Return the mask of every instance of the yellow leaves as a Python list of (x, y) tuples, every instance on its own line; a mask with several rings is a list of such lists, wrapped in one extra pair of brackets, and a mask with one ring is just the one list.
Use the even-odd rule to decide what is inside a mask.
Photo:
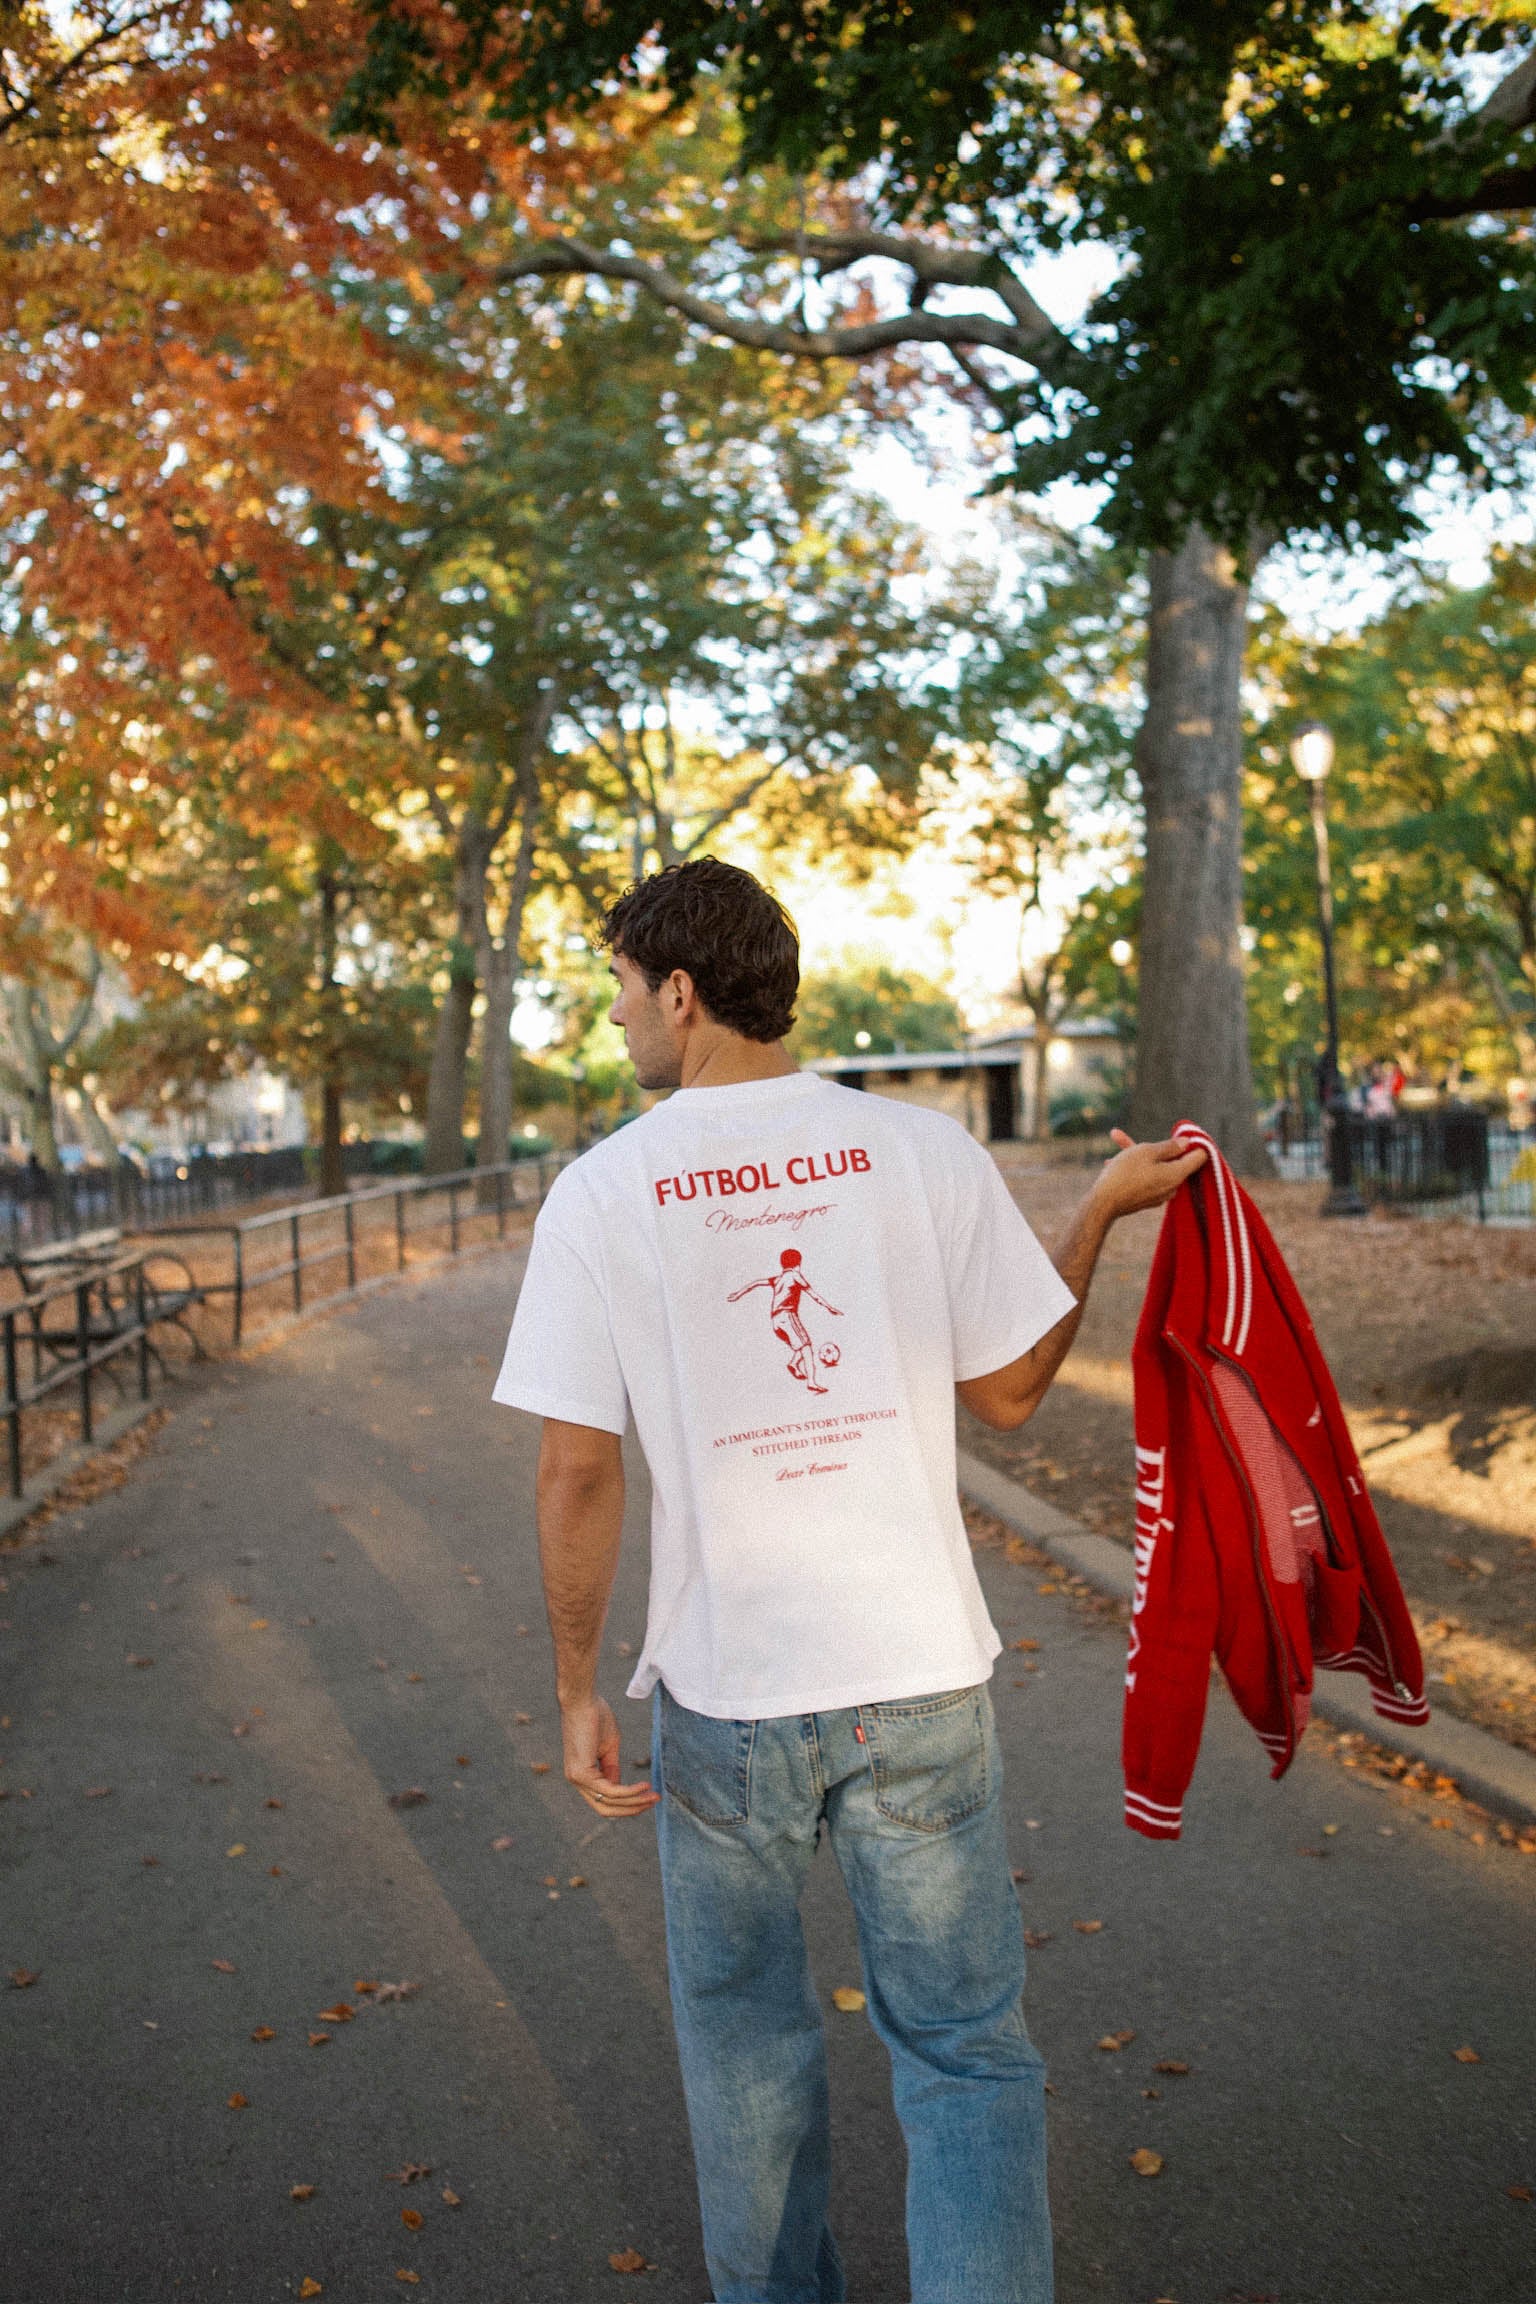
[(865, 1993), (860, 1989), (849, 1986), (839, 1986), (832, 1989), (831, 1998), (834, 2007), (839, 2011), (845, 2013), (855, 2013), (864, 2010), (867, 2004)]
[(318, 2013), (316, 2021), (323, 2024), (343, 2024), (353, 2021), (357, 2012), (352, 2006), (345, 2002), (338, 2002), (331, 2007)]
[(1460, 2063), (1469, 2065), (1482, 2062), (1480, 2052), (1469, 2046), (1462, 2046), (1452, 2052), (1454, 2059)]
[(1129, 2164), (1139, 2177), (1154, 2178), (1161, 2174), (1165, 2164), (1163, 2156), (1150, 2148), (1140, 2146), (1129, 2155)]
[(238, 1858), (243, 1856), (248, 1852), (246, 1844), (237, 1842), (226, 1848), (226, 1858)]
[(249, 2100), (241, 2091), (234, 2091), (226, 2100), (227, 2108), (234, 2109), (244, 2109), (249, 2107)]
[(276, 2038), (277, 2034), (274, 2027), (264, 2024), (255, 2028), (249, 2036), (253, 2043), (264, 2044)]
[(401, 2223), (411, 2230), (420, 2230), (424, 2224), (425, 2219), (421, 2211), (407, 2206), (400, 2211)]
[(1136, 2038), (1136, 2031), (1126, 2028), (1100, 2037), (1095, 2044), (1096, 2049), (1106, 2052), (1119, 2053)]
[(290, 2186), (289, 2198), (296, 2203), (306, 2202), (315, 2196), (316, 2186), (312, 2183), (298, 2183)]
[(1089, 1920), (1074, 1920), (1072, 1924), (1075, 1931), (1084, 1935), (1092, 1935), (1103, 1931), (1104, 1924), (1101, 1920), (1091, 1919)]
[(608, 2260), (610, 2269), (616, 2273), (636, 2275), (656, 2271), (656, 2265), (649, 2262), (639, 2250), (629, 2247), (610, 2253)]
[(320, 2296), (324, 2293), (322, 2283), (307, 2275), (300, 2283), (296, 2293), (300, 2299), (309, 2300)]

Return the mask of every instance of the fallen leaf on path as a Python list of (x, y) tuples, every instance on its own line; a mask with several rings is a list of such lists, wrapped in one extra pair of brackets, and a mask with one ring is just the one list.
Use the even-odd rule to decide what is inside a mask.
[(277, 1877), (281, 1877), (283, 1868), (277, 1865), (268, 1866), (268, 1876)]
[(1446, 1817), (1431, 1818), (1431, 1828), (1438, 1830), (1454, 1830), (1454, 1823), (1453, 1819)]
[(85, 1789), (83, 1796), (87, 1799), (98, 1799), (110, 1796), (113, 1789), (109, 1784)]
[(1021, 1884), (1030, 1881), (1032, 1875), (1027, 1871), (1014, 1867), (1011, 1871), (1011, 1878), (1015, 1884)]
[(503, 1852), (511, 1848), (514, 1844), (514, 1837), (509, 1834), (503, 1834), (496, 1837), (491, 1841), (490, 1846), (494, 1851)]
[(217, 1958), (212, 1960), (210, 1964), (215, 1971), (225, 1974), (233, 1974), (237, 1972), (236, 1965), (232, 1962), (225, 1959)]
[(1142, 2177), (1155, 2177), (1160, 2174), (1164, 2166), (1163, 2156), (1149, 2148), (1141, 2147), (1129, 2154), (1129, 2162), (1135, 2172)]
[(316, 2189), (315, 2185), (311, 2183), (299, 2183), (290, 2187), (290, 2199), (296, 2202), (304, 2202), (314, 2197)]
[(463, 2204), (460, 2196), (450, 2188), (444, 2186), (440, 2196), (444, 2204), (451, 2208), (458, 2208)]
[(1192, 2069), (1189, 2063), (1179, 2060), (1165, 2059), (1154, 2064), (1154, 2070), (1160, 2074), (1179, 2076), (1188, 2076)]
[(1101, 1920), (1075, 1920), (1072, 1924), (1075, 1931), (1087, 1935), (1095, 1934), (1103, 1930), (1104, 1924)]
[(1010, 1644), (1013, 1650), (1023, 1652), (1034, 1652), (1040, 1649), (1040, 1641), (1030, 1638), (1022, 1638)]
[(866, 1995), (862, 1990), (849, 1986), (834, 1987), (831, 1993), (832, 2004), (841, 2012), (851, 2013), (863, 2010), (866, 2006)]
[(538, 1762), (530, 1764), (531, 1772), (541, 1775), (550, 1771), (551, 1764), (547, 1762)]
[(1473, 2064), (1482, 2061), (1480, 2053), (1470, 2046), (1464, 2046), (1453, 2051), (1454, 2060), (1466, 2064)]
[(422, 2228), (425, 2220), (421, 2211), (408, 2207), (401, 2210), (401, 2221), (408, 2228), (412, 2230), (418, 2230)]
[(641, 2252), (631, 2247), (610, 2254), (608, 2261), (610, 2269), (619, 2274), (639, 2274), (655, 2271), (657, 2267), (646, 2260)]
[(573, 1875), (568, 1878), (567, 1886), (572, 1889), (579, 1889), (585, 1887), (587, 1883), (585, 1876)]
[(524, 1624), (519, 1624), (515, 1626), (515, 1634), (520, 1637), (529, 1636), (530, 1628)]
[(241, 1722), (235, 1724), (230, 1731), (235, 1738), (245, 1738), (249, 1733), (248, 1724)]
[(423, 1682), (424, 1677), (421, 1673), (413, 1671), (405, 1676), (409, 1684), (419, 1684)]
[(147, 1868), (155, 1868), (159, 1866), (160, 1860), (156, 1855), (147, 1854), (140, 1857), (141, 1865)]
[(377, 1656), (372, 1660), (373, 1668), (380, 1671), (386, 1671), (390, 1668), (388, 1660)]
[(18, 1968), (9, 1972), (8, 1982), (12, 1989), (27, 1989), (34, 1985), (39, 1979), (41, 1972), (24, 1968)]
[(277, 2036), (275, 2028), (264, 2024), (254, 2029), (250, 2035), (252, 2041), (259, 2044), (269, 2042)]
[(397, 2282), (408, 2284), (420, 2284), (420, 2274), (412, 2269), (397, 2266), (395, 2274)]
[(1341, 1828), (1337, 1823), (1329, 1823), (1322, 1827), (1324, 1835), (1328, 1837), (1337, 1836)]
[(1024, 1942), (1029, 1949), (1038, 1949), (1053, 1940), (1053, 1932), (1029, 1930), (1025, 1929), (1024, 1934)]
[(269, 1619), (259, 1618), (250, 1621), (248, 1628), (252, 1631), (260, 1631), (270, 1628)]
[(316, 2022), (321, 2023), (342, 2024), (353, 2020), (357, 2012), (349, 2003), (340, 2001), (325, 2010), (318, 2012)]
[(472, 1764), (469, 1756), (461, 1754), (455, 1757), (455, 1766), (462, 1769), (468, 1767)]
[(523, 1712), (518, 1712), (514, 1714), (515, 1723), (521, 1725), (532, 1724), (533, 1716)]
[(323, 2294), (323, 2287), (321, 2282), (310, 2277), (305, 2277), (301, 2282), (297, 2292), (299, 2299), (312, 2299)]
[(405, 2185), (428, 2178), (432, 2173), (431, 2164), (405, 2163), (400, 2170), (387, 2172), (385, 2180), (399, 2183)]
[(1329, 1850), (1308, 1846), (1299, 1846), (1297, 1852), (1306, 1857), (1324, 1859), (1329, 1855)]
[(1529, 2204), (1536, 2200), (1536, 2194), (1530, 2186), (1520, 2185), (1512, 2185), (1505, 2188), (1507, 2196), (1513, 2200), (1524, 2203)]
[(1140, 2091), (1144, 2100), (1160, 2101), (1162, 2092), (1158, 2089), (1153, 2087), (1145, 2087)]
[(269, 1797), (262, 1802), (265, 1809), (272, 1810), (281, 1810), (284, 1806), (283, 1800), (275, 1797)]
[(226, 1856), (230, 1858), (238, 1858), (248, 1852), (245, 1844), (236, 1842), (226, 1849)]
[(376, 1980), (361, 1978), (354, 1980), (353, 1990), (355, 1995), (362, 1997), (367, 1997), (377, 1993), (379, 1986)]
[(307, 2034), (308, 2043), (313, 2049), (330, 2043), (332, 2035), (325, 2031), (312, 2031)]
[(430, 1796), (423, 1788), (412, 1786), (391, 1794), (387, 1797), (387, 1804), (393, 1809), (402, 1810), (428, 1803)]
[(420, 1988), (416, 1982), (403, 1981), (398, 1983), (382, 1982), (377, 1987), (376, 1998), (379, 2003), (403, 2001), (416, 1995)]
[(227, 2108), (236, 2109), (249, 2108), (249, 2099), (242, 2093), (236, 2090), (227, 2099)]
[(1107, 2052), (1120, 2052), (1137, 2037), (1133, 2029), (1123, 2029), (1103, 2036), (1095, 2042), (1096, 2049)]
[(130, 1654), (125, 1657), (125, 1665), (130, 1668), (145, 1668), (151, 1666), (154, 1660), (151, 1656)]

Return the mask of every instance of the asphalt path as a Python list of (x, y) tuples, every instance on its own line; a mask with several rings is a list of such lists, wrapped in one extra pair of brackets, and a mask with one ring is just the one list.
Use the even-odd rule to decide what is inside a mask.
[[(707, 2298), (666, 1992), (652, 1824), (601, 1824), (563, 1787), (531, 1522), (535, 1427), (488, 1402), (519, 1267), (507, 1252), (367, 1297), (177, 1391), (174, 1416), (120, 1488), (53, 1521), (2, 1569), (0, 1971), (36, 1978), (3, 1991), (0, 2295), (9, 2304), (255, 2304), (307, 2294), (352, 2304), (419, 2289), (450, 2304), (577, 2304), (635, 2294), (682, 2304)], [(1024, 1924), (1048, 1940), (1031, 1955), (1030, 2023), (1051, 2064), (1060, 2304), (1530, 2304), (1536, 2277), (1536, 2179), (1536, 1859), (1432, 1825), (1425, 1802), (1378, 1791), (1309, 1747), (1281, 1786), (1224, 1700), (1214, 1706), (1183, 1842), (1149, 1845), (1119, 1823), (1116, 1746), (1123, 1634), (1037, 1588), (1037, 1573), (986, 1551), (981, 1573), (1010, 1647), (995, 1681)], [(861, 2304), (905, 2299), (901, 2142), (889, 2109), (886, 2061), (863, 2015), (833, 2012), (831, 1988), (859, 1981), (853, 1933), (832, 1859), (819, 1859), (806, 1900), (807, 1926), (829, 2013), (836, 2133), (836, 2223)], [(604, 1671), (634, 1758), (645, 1756), (646, 1716), (620, 1694), (644, 1616), (644, 1479), (638, 1465)], [(618, 2275), (608, 2257), (629, 2249), (655, 2269)], [(1163, 2157), (1153, 2178), (1129, 2165), (1140, 2148)]]

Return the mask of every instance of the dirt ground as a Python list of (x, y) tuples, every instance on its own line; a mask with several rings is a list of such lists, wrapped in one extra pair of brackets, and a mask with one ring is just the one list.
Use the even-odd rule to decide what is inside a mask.
[[(1306, 1301), (1331, 1368), (1424, 1645), (1431, 1702), (1536, 1751), (1536, 1231), (1414, 1218), (1321, 1219), (1322, 1186), (1269, 1183), (1254, 1192)], [(1038, 1415), (1018, 1434), (993, 1434), (962, 1413), (962, 1444), (1106, 1536), (1131, 1544), (1133, 1411), (1129, 1354), (1160, 1219), (1148, 1214), (1117, 1226), (1103, 1257), (1077, 1345)], [(1092, 1177), (1081, 1157), (1066, 1162), (1040, 1147), (1003, 1150), (999, 1160), (1021, 1208), (1049, 1246)]]

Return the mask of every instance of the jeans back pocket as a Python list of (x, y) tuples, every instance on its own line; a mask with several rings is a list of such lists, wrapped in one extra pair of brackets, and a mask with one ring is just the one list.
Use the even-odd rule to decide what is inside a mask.
[(982, 1685), (938, 1695), (859, 1707), (879, 1813), (894, 1823), (930, 1833), (944, 1832), (985, 1806), (995, 1781), (988, 1691)]
[(713, 1718), (691, 1711), (673, 1699), (663, 1684), (659, 1689), (659, 1742), (663, 1793), (705, 1825), (724, 1827), (746, 1823), (749, 1817), (751, 1764), (756, 1722)]

